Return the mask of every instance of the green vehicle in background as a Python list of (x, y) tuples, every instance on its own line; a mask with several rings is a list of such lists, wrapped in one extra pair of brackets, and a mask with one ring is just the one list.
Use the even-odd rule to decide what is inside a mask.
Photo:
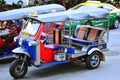
[[(100, 8), (106, 9), (106, 10), (110, 11), (109, 26), (110, 29), (118, 29), (119, 28), (120, 20), (120, 9), (119, 9), (114, 6), (110, 4), (102, 3), (99, 1), (87, 1), (87, 2), (79, 4), (74, 7), (69, 9), (70, 10), (81, 9), (85, 10), (84, 9), (94, 8), (93, 9), (97, 7)], [(107, 27), (108, 23), (106, 22), (109, 20), (105, 19), (100, 20), (98, 19), (94, 20), (88, 19), (90, 20), (85, 20), (78, 22), (74, 22), (72, 26), (71, 27), (73, 31), (74, 29), (77, 25), (86, 25), (87, 24), (95, 27), (96, 26), (103, 27), (103, 28)], [(67, 25), (69, 24), (66, 23), (65, 27), (67, 30), (68, 26)], [(100, 14), (95, 14), (98, 15)]]
[[(80, 25), (90, 25), (94, 27), (98, 27), (105, 28), (109, 26), (107, 26), (108, 24), (108, 20), (105, 19), (101, 20), (90, 20), (76, 21), (72, 22), (72, 23), (70, 26), (69, 23), (67, 23), (65, 24), (65, 28), (67, 31), (71, 25), (71, 28), (72, 32), (74, 32), (75, 28)], [(111, 27), (110, 26), (110, 28), (111, 28)]]

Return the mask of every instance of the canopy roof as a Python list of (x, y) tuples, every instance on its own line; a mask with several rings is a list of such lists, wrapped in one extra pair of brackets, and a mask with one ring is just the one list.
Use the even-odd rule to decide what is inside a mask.
[(98, 8), (91, 8), (87, 9), (80, 9), (68, 11), (59, 12), (46, 14), (40, 15), (36, 18), (34, 17), (30, 17), (36, 19), (42, 22), (57, 22), (61, 21), (74, 20), (82, 20), (94, 18), (94, 19), (105, 18), (109, 15), (109, 11), (108, 11), (104, 9)]
[(57, 4), (51, 4), (47, 5), (37, 6), (33, 7), (23, 8), (11, 10), (2, 12), (0, 12), (0, 20), (10, 20), (23, 18), (28, 16), (31, 11), (35, 11), (39, 14), (42, 14), (54, 12), (65, 11), (66, 10), (64, 6)]

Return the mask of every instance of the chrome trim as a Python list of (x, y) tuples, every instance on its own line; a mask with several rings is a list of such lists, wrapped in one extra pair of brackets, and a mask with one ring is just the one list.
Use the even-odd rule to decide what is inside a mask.
[(38, 41), (31, 41), (27, 44), (30, 46), (34, 46), (38, 45)]
[(36, 47), (36, 61), (34, 63), (35, 66), (37, 66), (41, 64), (40, 61), (40, 40), (37, 40), (38, 44)]

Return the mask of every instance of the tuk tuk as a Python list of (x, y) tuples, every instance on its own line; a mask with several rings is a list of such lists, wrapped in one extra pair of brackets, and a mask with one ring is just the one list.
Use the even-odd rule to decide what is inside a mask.
[(21, 45), (19, 47), (14, 49), (13, 51), (15, 54), (17, 58), (12, 64), (10, 67), (9, 71), (11, 76), (14, 78), (20, 78), (24, 77), (28, 70), (28, 66), (32, 66), (32, 65), (36, 67), (48, 66), (62, 64), (76, 61), (77, 62), (81, 61), (86, 63), (87, 68), (92, 69), (94, 69), (98, 67), (101, 61), (105, 61), (105, 57), (103, 51), (106, 51), (107, 49), (107, 38), (108, 32), (107, 34), (108, 28), (100, 28), (92, 27), (88, 25), (78, 25), (78, 26), (74, 32), (71, 31), (71, 26), (69, 26), (69, 33), (65, 33), (64, 25), (63, 22), (67, 22), (71, 23), (73, 21), (77, 21), (87, 19), (99, 19), (108, 18), (109, 16), (109, 12), (103, 9), (95, 8), (96, 9), (91, 9), (87, 11), (85, 10), (77, 10), (65, 11), (53, 13), (46, 14), (40, 15), (37, 17), (28, 17), (28, 18), (22, 29), (20, 34), (16, 37), (13, 39)]
[[(28, 16), (36, 12), (38, 13), (35, 15), (40, 14), (45, 14), (54, 12), (65, 11), (66, 10), (65, 7), (57, 4), (48, 4), (50, 5), (46, 5), (31, 7), (18, 9), (12, 10), (1, 12), (0, 13), (1, 17), (0, 15), (0, 21), (6, 21), (10, 20), (14, 22), (15, 20), (24, 19)], [(7, 57), (11, 57), (13, 54), (12, 50), (18, 47), (19, 45), (15, 42), (13, 41), (9, 43), (7, 48), (5, 52), (5, 54), (2, 54), (0, 53), (1, 54), (0, 57), (2, 59)], [(9, 30), (7, 29), (3, 30), (1, 27), (0, 32), (0, 37), (4, 35), (5, 34), (9, 33)], [(0, 49), (1, 51), (4, 44), (4, 40), (2, 39), (0, 39), (1, 43), (0, 44)]]

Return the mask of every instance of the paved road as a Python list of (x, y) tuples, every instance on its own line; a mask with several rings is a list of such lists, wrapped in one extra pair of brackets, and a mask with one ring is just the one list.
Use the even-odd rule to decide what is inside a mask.
[[(106, 57), (106, 61), (101, 63), (101, 64), (97, 69), (91, 70), (86, 69), (84, 64), (74, 64), (76, 63), (70, 64), (66, 64), (54, 66), (38, 68), (34, 67), (30, 67), (27, 74), (26, 74), (25, 78), (19, 79), (22, 80), (119, 80), (120, 76), (120, 46), (120, 27), (119, 29), (111, 30), (110, 31), (109, 43), (108, 44), (109, 51), (108, 51), (105, 53)], [(14, 79), (10, 76), (9, 71), (9, 67), (11, 63), (12, 60), (8, 59), (9, 60), (0, 60), (0, 80), (12, 80)]]

